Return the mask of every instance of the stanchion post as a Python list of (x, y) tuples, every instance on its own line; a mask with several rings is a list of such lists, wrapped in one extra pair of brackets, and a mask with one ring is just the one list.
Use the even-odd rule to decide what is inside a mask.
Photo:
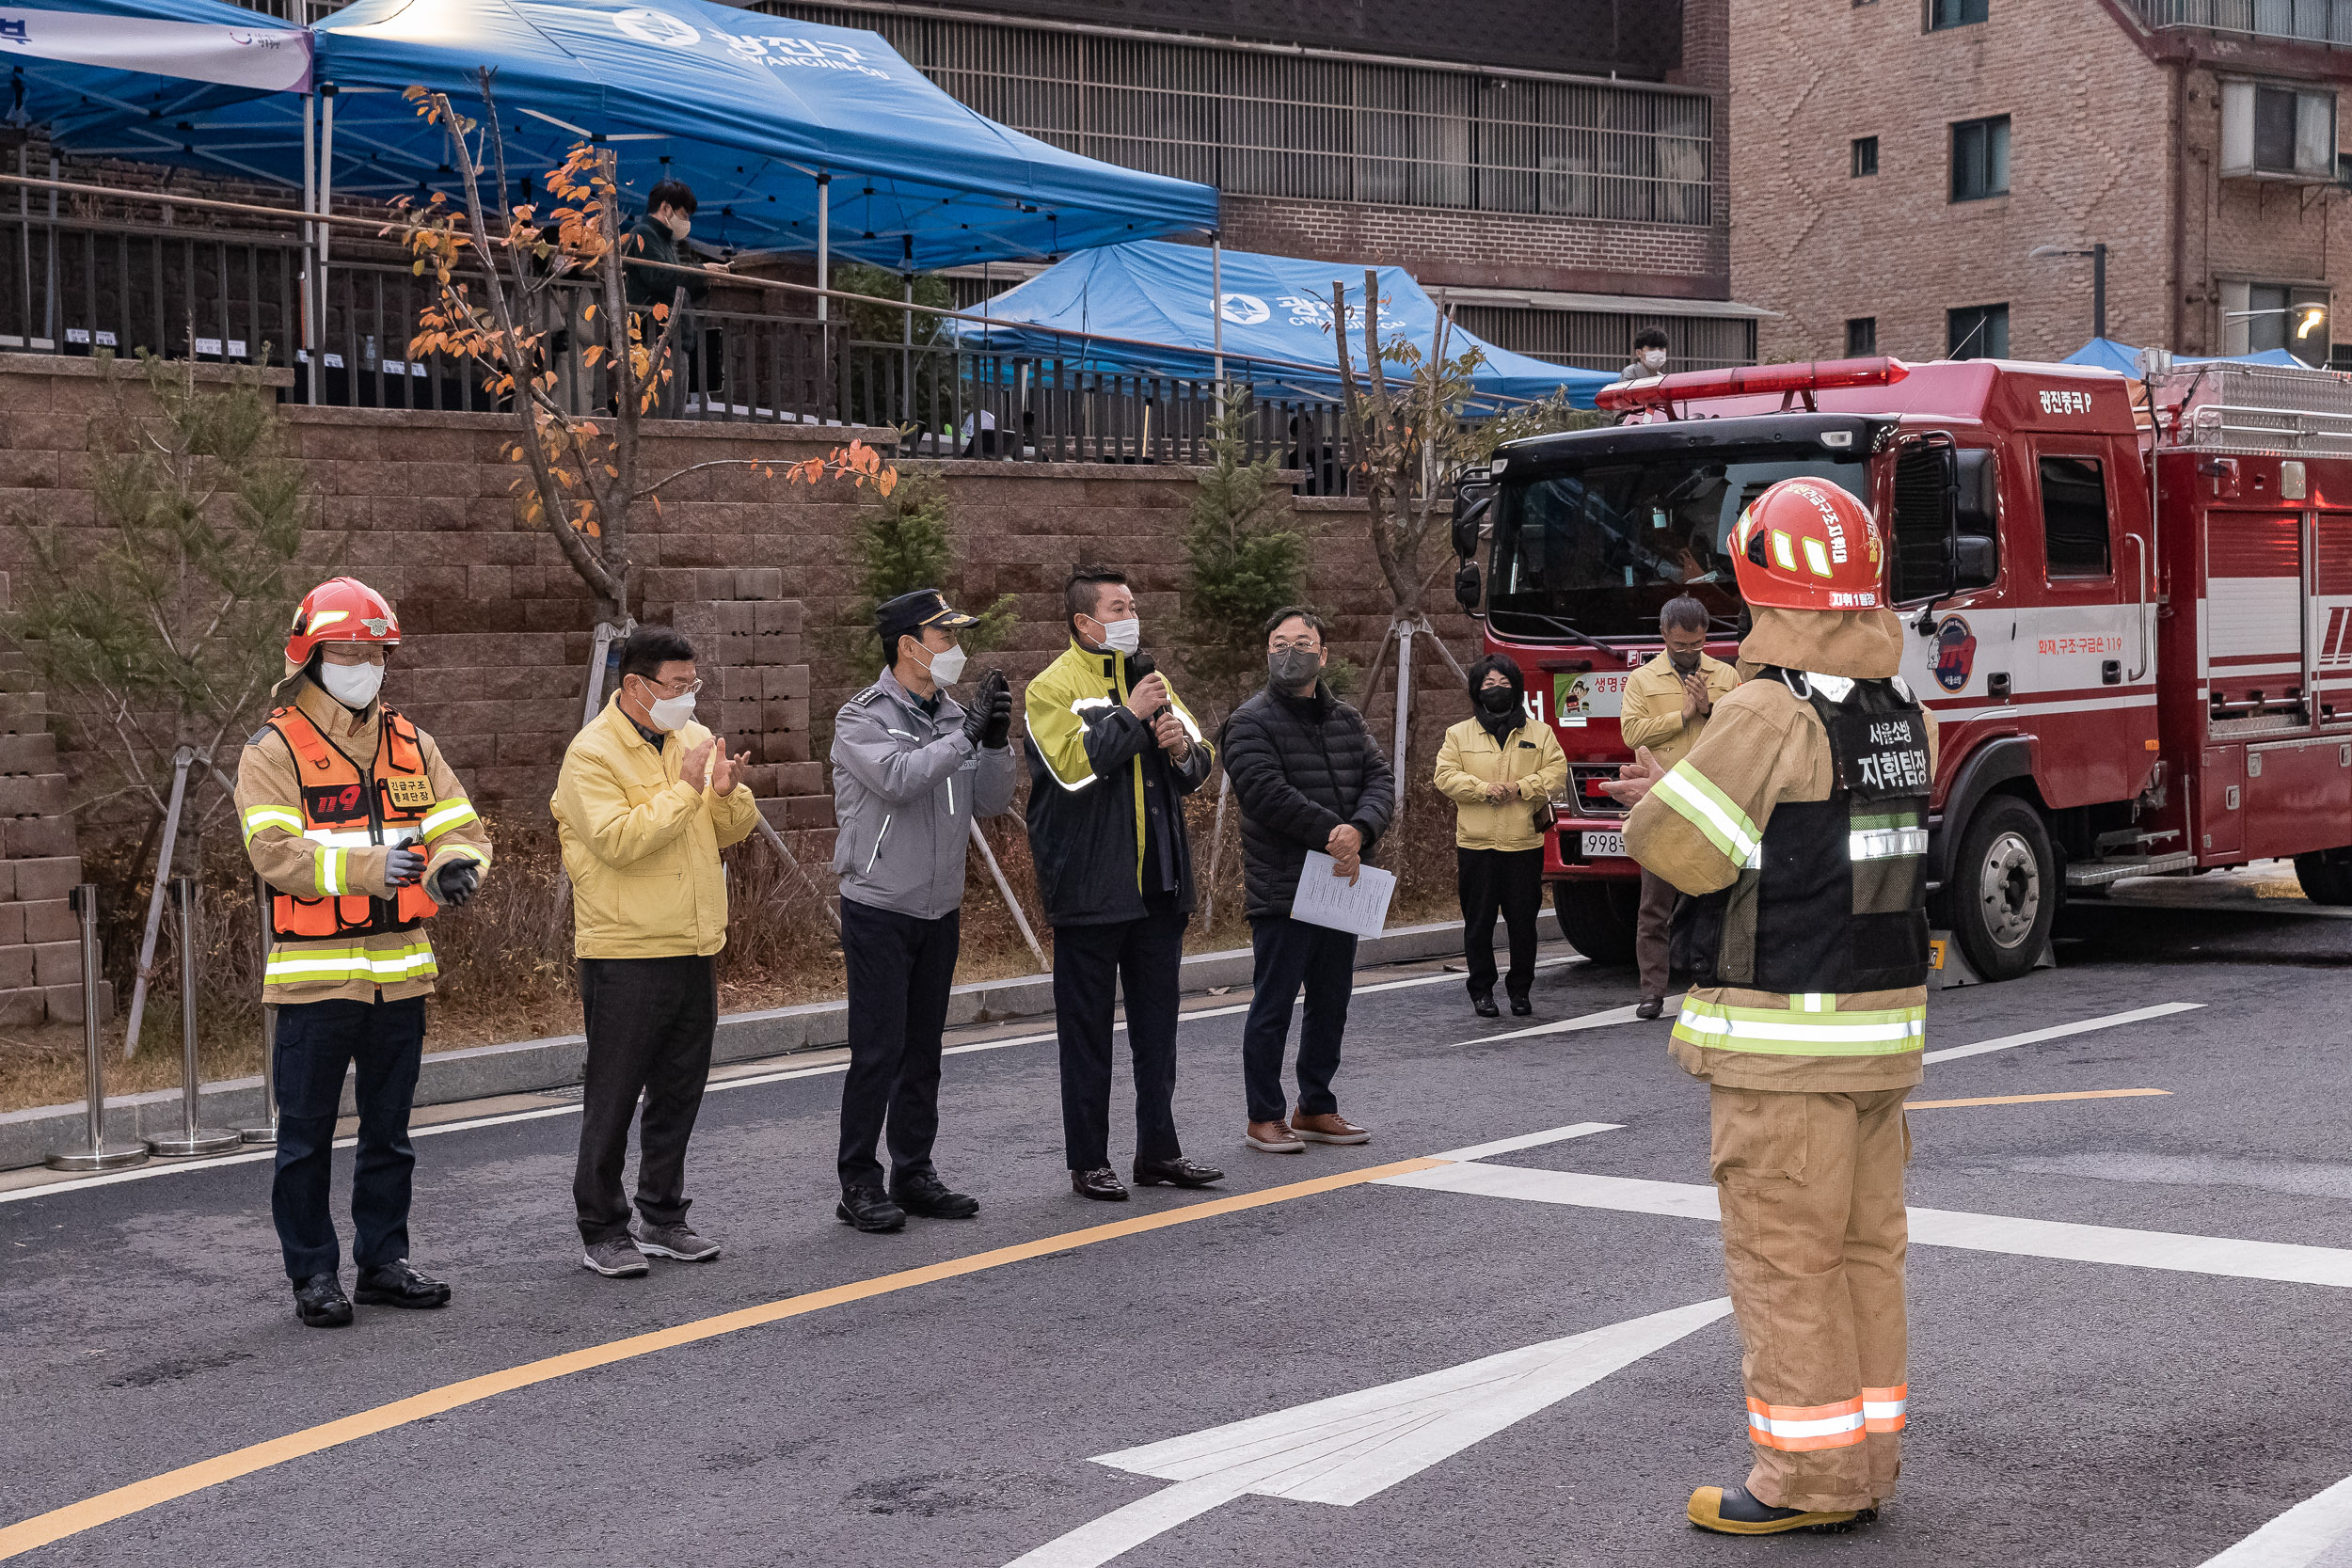
[(195, 886), (193, 878), (172, 878), (170, 889), (177, 917), (181, 954), (183, 1049), (183, 1123), (180, 1134), (151, 1140), (154, 1153), (159, 1157), (184, 1158), (215, 1154), (239, 1148), (245, 1139), (238, 1131), (204, 1128), (200, 1117), (201, 1071), (198, 1041)]
[(137, 1139), (108, 1142), (104, 1135), (103, 1054), (100, 1031), (100, 947), (97, 930), (97, 885), (86, 882), (72, 890), (68, 903), (80, 919), (85, 1038), (87, 1062), (87, 1113), (85, 1139), (50, 1151), (44, 1162), (49, 1168), (70, 1171), (113, 1170), (141, 1164), (150, 1158), (149, 1144)]
[[(276, 1144), (278, 1112), (275, 1090), (274, 1049), (278, 1009), (265, 1000), (262, 1008), (262, 1089), (264, 1102), (262, 1120), (238, 1129), (245, 1144), (272, 1145)], [(265, 999), (267, 965), (274, 936), (271, 915), (272, 888), (257, 874), (254, 880)]]

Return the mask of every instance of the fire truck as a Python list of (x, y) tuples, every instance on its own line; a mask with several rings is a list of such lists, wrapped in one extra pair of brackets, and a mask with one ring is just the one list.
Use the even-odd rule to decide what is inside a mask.
[(1601, 787), (1629, 757), (1616, 722), (1628, 675), (1661, 651), (1657, 614), (1670, 597), (1695, 596), (1710, 615), (1709, 653), (1733, 660), (1744, 619), (1726, 542), (1744, 506), (1773, 481), (1804, 474), (1840, 484), (1872, 506), (1888, 538), (1887, 591), (1907, 628), (1901, 676), (1939, 716), (1942, 736), (1929, 851), (1931, 923), (1975, 978), (2012, 979), (2045, 960), (2058, 907), (2127, 877), (2195, 875), (2261, 858), (2291, 857), (2305, 895), (2319, 904), (2352, 905), (2352, 375), (2245, 364), (2170, 365), (2156, 356), (2141, 377), (2062, 365), (1979, 359), (1912, 365), (1883, 357), (1682, 373), (1600, 393), (1621, 423), (1508, 443), (1461, 485), (1454, 515), (1457, 599), (1484, 623), (1486, 650), (1510, 654), (1527, 673), (1531, 717), (1553, 726), (1572, 767), (1544, 852), (1562, 935), (1593, 958), (1624, 962), (1631, 955), (1638, 868), (1625, 854), (1622, 811)]

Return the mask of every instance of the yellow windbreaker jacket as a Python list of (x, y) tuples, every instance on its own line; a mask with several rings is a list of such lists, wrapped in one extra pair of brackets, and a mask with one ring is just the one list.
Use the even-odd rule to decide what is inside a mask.
[[(1623, 695), (1620, 721), (1623, 741), (1629, 752), (1646, 747), (1661, 767), (1671, 768), (1683, 758), (1705, 732), (1710, 715), (1696, 716), (1686, 722), (1682, 715), (1683, 694), (1681, 680), (1669, 657), (1662, 652), (1629, 676)], [(1720, 702), (1740, 683), (1734, 667), (1702, 653), (1699, 672), (1706, 679), (1711, 704)]]
[[(1473, 718), (1449, 728), (1435, 766), (1435, 786), (1457, 805), (1456, 843), (1460, 848), (1519, 851), (1541, 847), (1550, 813), (1543, 803), (1565, 788), (1569, 765), (1550, 726), (1529, 720), (1499, 742)], [(1498, 782), (1514, 784), (1517, 793), (1498, 805), (1485, 800), (1485, 785)]]

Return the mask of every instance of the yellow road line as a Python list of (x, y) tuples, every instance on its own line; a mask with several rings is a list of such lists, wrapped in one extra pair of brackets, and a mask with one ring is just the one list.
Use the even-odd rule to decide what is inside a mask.
[(1, 1560), (240, 1477), (537, 1384), (797, 1316), (1060, 1252), (1438, 1166), (1447, 1161), (1417, 1158), (1146, 1214), (787, 1298), (472, 1377), (155, 1476), (0, 1528)]
[(2171, 1092), (2151, 1087), (1960, 1099), (1907, 1102), (1906, 1110), (2012, 1104), (2069, 1101), (2166, 1096)]

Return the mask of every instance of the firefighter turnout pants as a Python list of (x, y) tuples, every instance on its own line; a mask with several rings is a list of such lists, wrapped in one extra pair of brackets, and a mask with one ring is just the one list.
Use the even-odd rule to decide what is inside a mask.
[(1904, 1275), (1907, 1237), (1902, 1179), (1911, 1146), (1903, 1108), (1908, 1087), (1850, 1093), (1766, 1091), (1715, 1086), (1711, 1091), (1711, 1175), (1718, 1188), (1728, 1285), (1743, 1346), (1742, 1368), (1754, 1463), (1746, 1488), (1767, 1505), (1811, 1510), (1864, 1509), (1891, 1495), (1898, 1476), (1907, 1398)]

